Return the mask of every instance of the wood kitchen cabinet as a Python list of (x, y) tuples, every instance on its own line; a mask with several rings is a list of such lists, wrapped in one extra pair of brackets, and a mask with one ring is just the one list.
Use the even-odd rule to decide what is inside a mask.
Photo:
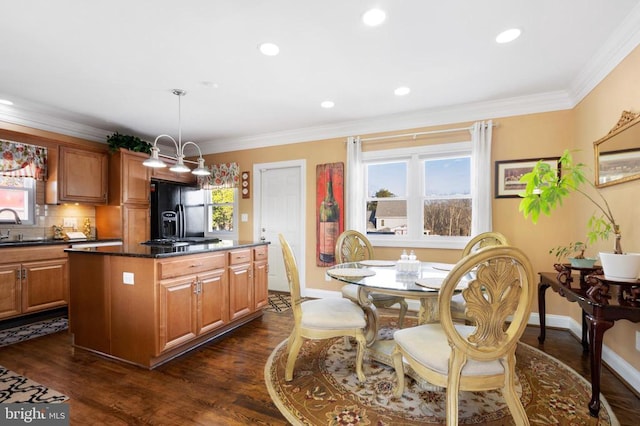
[(64, 246), (48, 247), (3, 249), (3, 261), (9, 260), (9, 263), (0, 264), (0, 318), (7, 318), (65, 306), (68, 304), (69, 292), (68, 259), (63, 250)]
[[(228, 305), (226, 301), (227, 283), (225, 252), (217, 254), (170, 261), (161, 263), (161, 278), (174, 275), (174, 271), (184, 274), (176, 278), (159, 280), (159, 344), (156, 355), (187, 342), (202, 334), (207, 333), (229, 322)], [(189, 273), (198, 270), (202, 272)]]
[(268, 264), (268, 246), (264, 245), (253, 248), (253, 253), (254, 258), (253, 267), (253, 274), (254, 280), (253, 284), (254, 292), (254, 309), (261, 309), (268, 305), (268, 273), (269, 269)]
[(248, 247), (247, 249), (235, 250), (229, 252), (229, 271), (230, 311), (231, 319), (235, 319), (246, 315), (253, 311), (254, 303), (253, 278), (252, 250)]
[(82, 203), (96, 205), (103, 205), (107, 203), (108, 197), (108, 154), (104, 151), (90, 150), (67, 146), (63, 146), (50, 153), (49, 166), (49, 178), (46, 184), (46, 202), (50, 204), (58, 204), (64, 202)]
[(124, 148), (111, 154), (109, 161), (109, 195), (108, 206), (96, 206), (96, 224), (98, 236), (102, 238), (115, 238), (122, 239), (123, 244), (137, 244), (150, 239), (150, 169), (142, 164), (148, 158), (147, 154), (129, 151)]
[[(185, 254), (166, 256), (154, 255), (151, 248), (139, 245), (135, 248), (100, 248), (93, 252), (69, 249), (71, 293), (70, 327), (74, 345), (148, 368), (153, 368), (195, 347), (213, 339), (262, 315), (262, 307), (266, 304), (267, 274), (268, 269), (266, 244), (253, 243), (236, 248), (217, 248), (192, 254)], [(93, 276), (90, 282), (85, 279), (89, 275)]]

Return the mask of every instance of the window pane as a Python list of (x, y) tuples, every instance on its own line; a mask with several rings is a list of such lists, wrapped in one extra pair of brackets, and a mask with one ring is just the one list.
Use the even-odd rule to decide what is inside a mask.
[(430, 197), (453, 197), (463, 195), (470, 195), (470, 157), (465, 157), (461, 158), (452, 158), (433, 160), (427, 160), (424, 163), (425, 179), (425, 196)]
[(367, 233), (405, 235), (407, 232), (407, 202), (404, 200), (386, 199), (368, 203), (368, 210)]
[(236, 190), (232, 188), (211, 189), (211, 204), (209, 207), (209, 215), (208, 232), (214, 232), (218, 231), (233, 232), (234, 216), (234, 201)]
[(424, 235), (453, 236), (470, 236), (471, 226), (471, 199), (445, 199), (425, 200), (424, 205)]
[(394, 163), (372, 164), (367, 166), (367, 195), (369, 198), (384, 197), (405, 197), (407, 194), (407, 162), (396, 162)]
[(225, 205), (211, 205), (210, 208), (210, 212), (209, 216), (210, 220), (209, 227), (209, 232), (222, 231), (233, 231), (233, 206)]

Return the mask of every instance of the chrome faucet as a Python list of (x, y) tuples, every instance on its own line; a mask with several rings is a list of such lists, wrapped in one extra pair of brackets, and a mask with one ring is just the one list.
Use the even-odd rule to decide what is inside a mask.
[(14, 214), (15, 219), (14, 223), (20, 225), (18, 224), (22, 224), (22, 222), (17, 212), (14, 210), (10, 208), (2, 208), (1, 210), (0, 208), (0, 213), (2, 213), (6, 211), (8, 211)]

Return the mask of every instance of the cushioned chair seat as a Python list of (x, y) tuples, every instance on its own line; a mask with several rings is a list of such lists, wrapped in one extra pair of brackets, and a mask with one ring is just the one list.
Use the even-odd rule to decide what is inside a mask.
[(357, 305), (349, 300), (341, 298), (332, 298), (330, 299), (321, 299), (305, 301), (301, 304), (302, 314), (302, 320), (301, 325), (304, 327), (313, 327), (317, 329), (337, 330), (359, 328), (364, 328), (366, 324), (365, 316), (363, 310)]
[[(427, 324), (425, 325), (399, 330), (394, 333), (394, 340), (407, 354), (426, 367), (443, 375), (448, 375), (448, 364), (451, 351), (445, 332), (440, 324)], [(504, 368), (498, 360), (487, 362), (481, 362), (470, 358), (462, 369), (462, 374), (466, 376), (483, 375), (504, 374)], [(456, 330), (465, 338), (475, 331), (475, 326), (455, 325)]]

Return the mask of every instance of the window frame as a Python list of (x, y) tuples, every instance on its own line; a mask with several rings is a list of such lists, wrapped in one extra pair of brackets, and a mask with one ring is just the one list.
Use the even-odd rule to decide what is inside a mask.
[[(374, 246), (391, 247), (454, 249), (463, 249), (472, 236), (444, 236), (422, 235), (424, 202), (427, 198), (424, 194), (424, 171), (423, 164), (425, 160), (441, 158), (471, 156), (471, 180), (473, 180), (473, 160), (472, 145), (471, 141), (459, 142), (411, 147), (380, 150), (370, 150), (362, 152), (360, 164), (365, 194), (364, 202), (370, 201), (367, 191), (368, 182), (367, 171), (367, 165), (374, 163), (385, 163), (403, 161), (408, 161), (407, 178), (407, 197), (398, 197), (398, 199), (407, 199), (407, 227), (408, 231), (406, 235), (396, 235), (366, 234)], [(366, 230), (366, 217), (356, 219), (360, 229)], [(476, 196), (471, 185), (471, 199)], [(487, 214), (487, 212), (476, 212), (476, 214)], [(411, 186), (411, 182), (419, 183)]]
[[(207, 194), (205, 202), (205, 226), (204, 233), (205, 237), (219, 238), (222, 240), (238, 240), (239, 208), (239, 191), (237, 187), (233, 187), (231, 188), (214, 188), (204, 190), (206, 191), (211, 191), (219, 189), (230, 189), (234, 191), (234, 203), (213, 203), (212, 200), (211, 194)], [(232, 220), (233, 231), (209, 231), (209, 224), (211, 216), (211, 208), (214, 206), (230, 206), (233, 208), (233, 222)]]
[[(37, 221), (36, 202), (36, 181), (34, 178), (22, 177), (8, 177), (5, 179), (14, 179), (22, 181), (23, 186), (2, 186), (0, 188), (15, 191), (21, 191), (25, 193), (25, 202), (24, 209), (15, 209), (20, 216), (21, 224), (16, 224), (11, 220), (0, 219), (0, 225), (4, 226), (11, 225), (19, 226), (22, 225), (36, 225)], [(0, 209), (5, 208), (12, 208), (9, 206), (0, 205)]]

